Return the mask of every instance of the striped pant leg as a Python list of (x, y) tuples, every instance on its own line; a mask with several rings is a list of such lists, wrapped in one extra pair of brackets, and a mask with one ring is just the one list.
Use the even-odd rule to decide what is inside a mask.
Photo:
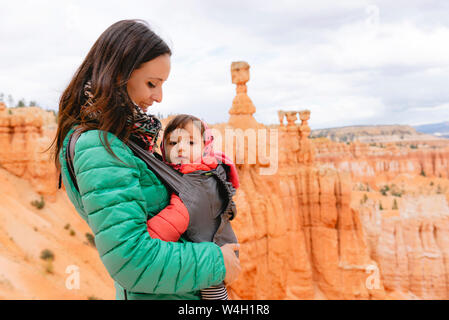
[(200, 291), (201, 293), (202, 300), (228, 300), (228, 295), (227, 290), (225, 285), (221, 284), (221, 285), (209, 287), (210, 288), (203, 289)]

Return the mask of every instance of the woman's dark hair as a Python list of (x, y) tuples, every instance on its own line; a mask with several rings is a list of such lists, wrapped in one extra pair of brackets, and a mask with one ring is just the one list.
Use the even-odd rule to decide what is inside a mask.
[(171, 119), (167, 125), (164, 130), (164, 138), (163, 136), (164, 141), (166, 141), (169, 135), (174, 131), (179, 128), (183, 129), (191, 122), (199, 129), (204, 140), (204, 138), (205, 126), (201, 119), (198, 118), (194, 116), (185, 114), (180, 114)]
[[(58, 123), (57, 133), (50, 148), (54, 145), (53, 151), (56, 168), (60, 170), (59, 155), (65, 137), (72, 127), (77, 124), (81, 125), (83, 132), (94, 129), (103, 131), (103, 139), (107, 150), (115, 156), (107, 139), (107, 133), (110, 132), (125, 142), (129, 139), (132, 128), (132, 124), (127, 123), (127, 118), (134, 115), (133, 110), (133, 103), (129, 97), (127, 90), (127, 83), (133, 71), (139, 68), (142, 64), (165, 54), (171, 55), (171, 51), (167, 44), (157, 35), (153, 32), (145, 21), (139, 20), (122, 20), (112, 25), (98, 38), (62, 95), (59, 102)], [(83, 92), (87, 81), (91, 81), (91, 92), (93, 96), (93, 104), (87, 107), (85, 106), (87, 99)], [(97, 121), (93, 121), (86, 116), (98, 111), (102, 114)]]

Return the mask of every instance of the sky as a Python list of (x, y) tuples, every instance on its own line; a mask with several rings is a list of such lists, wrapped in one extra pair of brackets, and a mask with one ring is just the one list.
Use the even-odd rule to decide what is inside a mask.
[(231, 82), (230, 66), (233, 61), (247, 61), (251, 66), (247, 92), (257, 109), (255, 119), (265, 124), (278, 123), (277, 110), (311, 110), (310, 127), (314, 129), (354, 125), (399, 124), (416, 125), (447, 121), (449, 116), (449, 0), (345, 1), (303, 0), (250, 1), (186, 0), (182, 1), (50, 0), (0, 0), (0, 91), (8, 105), (8, 95), (12, 96), (15, 104), (21, 99), (36, 101), (43, 108), (57, 110), (59, 97), (91, 47), (103, 31), (115, 22), (125, 19), (143, 19), (167, 42), (173, 51), (170, 77), (164, 85), (164, 97), (162, 103), (153, 105), (149, 113), (166, 115), (177, 113), (194, 114), (210, 123), (227, 122), (236, 87)]

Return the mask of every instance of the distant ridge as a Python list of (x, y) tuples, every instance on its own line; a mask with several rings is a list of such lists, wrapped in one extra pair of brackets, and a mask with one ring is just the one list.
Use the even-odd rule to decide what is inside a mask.
[[(340, 142), (352, 142), (356, 141), (369, 143), (372, 142), (385, 142), (418, 141), (441, 140), (446, 137), (442, 135), (440, 136), (418, 130), (414, 127), (409, 125), (356, 125), (352, 126), (349, 126), (312, 130), (311, 134), (311, 138), (316, 138), (325, 137), (333, 141)], [(447, 122), (447, 134), (449, 139), (449, 122)]]
[(435, 135), (435, 136), (445, 138), (449, 138), (449, 121), (444, 122), (428, 124), (427, 124), (416, 126), (413, 127), (418, 131), (423, 133)]

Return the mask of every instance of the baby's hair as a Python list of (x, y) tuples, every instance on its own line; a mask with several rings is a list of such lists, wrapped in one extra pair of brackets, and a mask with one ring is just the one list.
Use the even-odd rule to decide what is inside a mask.
[(203, 138), (204, 136), (205, 128), (203, 122), (198, 118), (194, 116), (185, 114), (181, 114), (176, 116), (167, 124), (167, 125), (164, 131), (164, 140), (166, 140), (171, 133), (177, 129), (183, 129), (187, 126), (189, 122), (193, 122), (193, 123), (200, 131)]

